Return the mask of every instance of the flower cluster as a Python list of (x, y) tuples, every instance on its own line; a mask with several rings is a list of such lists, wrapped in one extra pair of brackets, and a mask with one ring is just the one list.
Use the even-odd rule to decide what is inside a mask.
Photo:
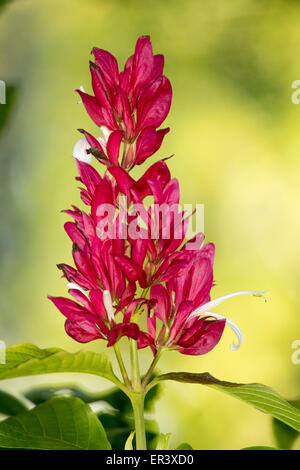
[[(169, 113), (172, 95), (171, 82), (163, 75), (164, 59), (162, 55), (154, 55), (149, 37), (139, 37), (134, 54), (127, 60), (124, 70), (120, 72), (115, 57), (105, 50), (94, 48), (92, 52), (96, 61), (90, 64), (93, 95), (77, 90), (90, 117), (101, 130), (103, 137), (97, 138), (85, 130), (80, 129), (84, 136), (75, 146), (73, 154), (79, 170), (80, 196), (87, 209), (82, 210), (75, 206), (66, 211), (74, 220), (65, 224), (65, 229), (73, 244), (74, 267), (64, 264), (57, 265), (68, 282), (67, 287), (73, 299), (62, 297), (49, 297), (66, 318), (65, 327), (67, 334), (79, 342), (84, 343), (98, 339), (105, 339), (108, 346), (113, 346), (123, 336), (136, 340), (139, 348), (150, 347), (155, 356), (161, 349), (169, 348), (190, 355), (201, 355), (210, 351), (220, 341), (226, 322), (234, 330), (240, 342), (231, 347), (236, 349), (244, 338), (235, 324), (221, 315), (211, 312), (212, 308), (233, 295), (250, 294), (261, 295), (255, 292), (238, 292), (211, 301), (210, 294), (213, 284), (214, 244), (203, 245), (204, 237), (201, 232), (188, 242), (186, 238), (189, 218), (179, 207), (180, 194), (178, 180), (172, 178), (165, 159), (152, 164), (137, 181), (129, 173), (132, 168), (143, 163), (160, 148), (163, 138), (170, 128), (158, 129)], [(103, 176), (91, 165), (93, 157), (105, 167)], [(144, 312), (147, 316), (147, 331), (142, 331), (138, 319)], [(149, 196), (155, 205), (145, 204)]]
[(87, 94), (81, 90), (77, 90), (88, 113), (97, 126), (103, 126), (111, 131), (106, 147), (91, 136), (83, 131), (89, 144), (97, 149), (96, 153), (107, 166), (118, 165), (119, 152), (121, 141), (124, 145), (121, 166), (126, 169), (131, 169), (135, 164), (140, 165), (160, 148), (163, 139), (169, 128), (157, 130), (168, 115), (171, 103), (172, 93), (171, 85), (168, 79), (163, 75), (164, 59), (163, 55), (154, 55), (149, 37), (140, 37), (137, 42), (134, 55), (127, 60), (123, 71), (119, 72), (117, 60), (107, 51), (97, 48), (93, 48), (92, 53), (95, 59), (90, 65), (92, 85), (94, 96)]

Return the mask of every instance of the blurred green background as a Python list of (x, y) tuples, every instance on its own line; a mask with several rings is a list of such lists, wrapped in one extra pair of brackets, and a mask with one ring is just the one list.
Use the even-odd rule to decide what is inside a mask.
[[(0, 78), (18, 89), (10, 96), (14, 103), (8, 124), (1, 132), (0, 213), (1, 297), (0, 338), (8, 344), (31, 342), (41, 347), (56, 346), (75, 351), (82, 347), (65, 335), (62, 317), (46, 298), (46, 294), (62, 295), (66, 292), (55, 263), (71, 261), (70, 243), (62, 227), (67, 217), (59, 211), (79, 202), (72, 151), (74, 143), (81, 137), (75, 129), (82, 127), (97, 135), (97, 128), (88, 117), (73, 90), (81, 85), (90, 91), (88, 63), (92, 46), (110, 50), (122, 64), (132, 52), (138, 35), (150, 34), (155, 52), (165, 54), (166, 63), (165, 72), (173, 84), (173, 105), (166, 123), (172, 128), (156, 158), (176, 154), (169, 162), (173, 175), (180, 179), (183, 203), (205, 203), (205, 239), (216, 244), (215, 281), (213, 297), (237, 290), (269, 290), (266, 303), (260, 299), (243, 297), (231, 300), (217, 309), (239, 324), (245, 335), (245, 342), (237, 353), (229, 350), (233, 338), (231, 330), (227, 329), (220, 344), (206, 357), (191, 357), (169, 352), (159, 366), (164, 373), (171, 370), (208, 371), (220, 379), (244, 382), (258, 381), (274, 387), (285, 397), (293, 399), (299, 395), (300, 367), (291, 362), (292, 342), (300, 337), (299, 250), (300, 228), (299, 212), (300, 196), (299, 180), (300, 162), (300, 107), (291, 103), (291, 83), (300, 77), (300, 4), (296, 1), (232, 0), (228, 1), (170, 0), (148, 2), (139, 0), (17, 0), (7, 3), (0, 17)], [(174, 444), (185, 440), (198, 449), (236, 449), (253, 445), (273, 445), (269, 417), (231, 398), (199, 386), (170, 383), (166, 385), (155, 412), (162, 432), (172, 431)], [(39, 377), (4, 383), (8, 391), (39, 382)], [(95, 350), (105, 350), (104, 343), (86, 345)], [(142, 357), (146, 368), (151, 356), (144, 351)], [(96, 388), (100, 383), (84, 379), (87, 386)]]

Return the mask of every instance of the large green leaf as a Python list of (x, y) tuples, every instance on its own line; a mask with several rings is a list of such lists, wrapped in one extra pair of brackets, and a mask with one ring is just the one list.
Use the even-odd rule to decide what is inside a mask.
[(90, 407), (77, 398), (70, 398), (56, 397), (36, 407), (29, 411), (25, 411), (0, 423), (0, 448), (60, 450), (107, 450), (111, 449), (103, 427), (97, 417), (92, 411)]
[[(109, 390), (102, 391), (95, 393), (89, 393), (83, 388), (73, 383), (65, 383), (58, 385), (53, 385), (41, 386), (32, 388), (25, 393), (25, 397), (34, 403), (39, 404), (55, 396), (74, 396), (79, 398), (84, 402), (93, 404), (97, 406), (96, 402), (106, 403), (108, 407), (103, 406), (103, 410), (98, 412), (99, 418), (106, 430), (107, 436), (114, 450), (123, 449), (130, 434), (134, 427), (134, 423), (132, 407), (130, 400), (122, 391), (115, 387)], [(159, 431), (157, 423), (151, 419), (146, 419), (145, 423), (147, 443), (150, 449), (156, 448), (156, 442)], [(145, 412), (148, 414), (152, 412), (156, 401), (160, 392), (160, 385), (156, 385), (147, 395), (145, 401)]]
[(25, 410), (27, 410), (27, 408), (24, 403), (13, 395), (9, 393), (2, 391), (0, 391), (0, 413), (6, 415), (10, 416), (15, 415)]
[(125, 388), (113, 372), (111, 363), (108, 355), (104, 354), (99, 354), (87, 351), (80, 351), (76, 353), (69, 353), (63, 350), (57, 348), (45, 349), (41, 349), (34, 345), (30, 344), (23, 344), (6, 347), (6, 364), (0, 364), (0, 380), (4, 379), (41, 374), (64, 372), (77, 372), (88, 373), (103, 377), (111, 381), (123, 389)]
[(195, 373), (178, 372), (180, 373), (170, 373), (161, 375), (156, 378), (153, 383), (154, 384), (162, 380), (172, 380), (180, 382), (203, 384), (224, 392), (245, 402), (252, 405), (261, 411), (267, 413), (288, 425), (299, 432), (300, 430), (300, 410), (293, 406), (279, 395), (276, 391), (264, 385), (256, 383), (246, 384), (241, 384), (218, 380), (208, 373), (193, 374)]

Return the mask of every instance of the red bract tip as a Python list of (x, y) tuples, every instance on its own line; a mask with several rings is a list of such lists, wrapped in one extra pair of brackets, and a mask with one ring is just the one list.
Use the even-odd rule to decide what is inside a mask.
[[(126, 62), (124, 70), (120, 72), (116, 58), (107, 51), (94, 47), (92, 51), (96, 63), (90, 62), (90, 68), (92, 87), (94, 95), (89, 95), (80, 89), (75, 91), (80, 95), (87, 112), (96, 125), (100, 127), (104, 126), (111, 131), (119, 131), (123, 133), (120, 140), (124, 145), (121, 162), (116, 152), (113, 156), (106, 155), (112, 165), (120, 165), (128, 171), (136, 165), (140, 165), (160, 148), (163, 138), (169, 129), (157, 130), (169, 113), (172, 96), (172, 89), (169, 81), (163, 74), (164, 58), (161, 54), (153, 55), (152, 45), (149, 36), (141, 36), (137, 41), (134, 54)], [(91, 136), (86, 136), (89, 144), (93, 147)]]

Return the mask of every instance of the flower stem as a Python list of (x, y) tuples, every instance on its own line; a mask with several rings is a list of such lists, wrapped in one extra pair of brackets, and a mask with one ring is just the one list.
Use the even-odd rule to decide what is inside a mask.
[[(132, 375), (131, 380), (132, 378), (132, 387), (134, 390), (141, 391), (141, 384), (139, 364), (138, 355), (137, 345), (137, 341), (131, 338), (130, 341), (131, 364)], [(136, 307), (131, 319), (132, 323), (137, 323), (139, 315), (141, 311), (144, 307), (141, 301)], [(146, 296), (149, 288), (145, 288), (141, 295), (142, 298)]]
[(142, 385), (143, 388), (146, 387), (156, 366), (160, 358), (163, 351), (162, 350), (158, 350), (157, 353), (154, 358), (144, 378)]
[(131, 361), (131, 365), (132, 377), (131, 375), (132, 383), (132, 388), (137, 391), (141, 391), (141, 386), (140, 371), (139, 364), (137, 347), (137, 343), (134, 339), (130, 339), (130, 343)]
[(136, 440), (136, 450), (147, 450), (145, 429), (144, 412), (144, 402), (145, 394), (143, 389), (141, 385), (141, 381), (137, 346), (137, 342), (133, 339), (130, 340), (131, 355), (132, 377), (131, 376), (132, 384), (132, 392), (130, 393), (130, 397), (133, 409), (135, 426)]
[(144, 393), (132, 393), (130, 396), (133, 409), (135, 425), (136, 441), (136, 450), (147, 450), (146, 437), (145, 429), (144, 412), (144, 400), (145, 396)]
[(128, 387), (126, 388), (130, 388), (130, 381), (124, 364), (119, 347), (116, 343), (114, 346), (114, 349), (119, 366), (124, 382), (124, 384)]
[[(131, 370), (131, 390), (130, 397), (133, 409), (135, 425), (136, 441), (136, 450), (147, 450), (145, 429), (144, 410), (144, 403), (145, 393), (141, 383), (140, 371), (138, 354), (137, 341), (132, 338), (130, 340)], [(136, 307), (131, 319), (132, 322), (137, 323), (138, 318), (141, 311), (144, 307), (143, 302), (141, 302)], [(149, 288), (143, 290), (141, 297), (146, 297)]]

